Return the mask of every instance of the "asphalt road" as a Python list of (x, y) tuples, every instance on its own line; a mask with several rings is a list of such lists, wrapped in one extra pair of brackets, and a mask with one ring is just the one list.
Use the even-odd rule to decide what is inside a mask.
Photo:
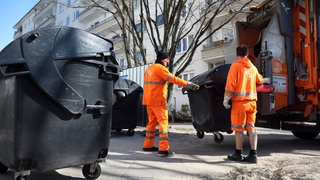
[[(112, 137), (110, 141), (110, 148), (109, 153), (105, 162), (100, 163), (102, 171), (99, 179), (103, 180), (152, 179), (156, 180), (169, 179), (189, 180), (198, 179), (202, 180), (209, 179), (290, 179), (305, 177), (305, 179), (319, 179), (320, 175), (319, 164), (314, 164), (320, 161), (320, 136), (313, 140), (302, 140), (295, 137), (288, 131), (282, 131), (270, 129), (258, 128), (258, 135), (259, 139), (258, 144), (258, 164), (240, 163), (226, 160), (226, 155), (234, 152), (234, 134), (229, 134), (223, 133), (224, 137), (224, 141), (220, 144), (214, 143), (213, 133), (206, 133), (203, 139), (199, 139), (196, 135), (196, 133), (191, 124), (170, 124), (169, 136), (171, 148), (176, 153), (175, 156), (170, 158), (158, 157), (156, 152), (145, 152), (141, 150), (144, 138), (143, 133), (144, 128), (140, 127), (136, 128), (134, 136), (127, 136), (126, 130), (119, 132), (112, 132)], [(82, 166), (66, 168), (48, 172), (32, 172), (28, 180), (81, 180), (85, 179), (82, 174)], [(290, 162), (292, 158), (293, 161), (286, 166), (296, 168), (291, 164), (307, 161), (304, 168), (311, 166), (317, 166), (315, 170), (310, 170), (313, 174), (308, 171), (295, 174), (296, 170), (294, 168), (292, 172), (288, 169), (284, 170), (280, 165), (287, 161)], [(14, 172), (10, 170), (6, 173), (0, 175), (0, 180), (12, 180)], [(247, 137), (244, 146), (244, 154), (248, 153), (249, 144)], [(248, 176), (241, 175), (242, 173), (249, 174)], [(306, 173), (303, 177), (301, 173)], [(267, 173), (268, 169), (271, 172)]]

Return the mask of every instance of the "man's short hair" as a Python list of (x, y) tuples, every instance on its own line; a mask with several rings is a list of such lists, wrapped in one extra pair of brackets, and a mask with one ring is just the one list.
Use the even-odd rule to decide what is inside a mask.
[(242, 44), (243, 45), (238, 46), (236, 49), (237, 56), (239, 56), (243, 57), (247, 55), (248, 51), (248, 47), (246, 45)]

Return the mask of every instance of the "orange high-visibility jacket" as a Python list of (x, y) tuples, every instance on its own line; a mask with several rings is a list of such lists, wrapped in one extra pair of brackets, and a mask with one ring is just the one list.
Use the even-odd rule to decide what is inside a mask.
[(257, 97), (256, 84), (261, 84), (263, 83), (263, 79), (262, 75), (260, 75), (257, 69), (251, 62), (248, 58), (241, 58), (236, 61), (236, 62), (232, 64), (228, 73), (226, 85), (225, 90), (225, 95), (230, 97), (231, 96), (232, 101), (249, 100), (257, 100)]
[(144, 77), (144, 86), (143, 101), (143, 105), (166, 105), (167, 87), (167, 81), (171, 83), (173, 83), (183, 87), (187, 85), (187, 81), (184, 80), (177, 77), (170, 73), (168, 69), (164, 66), (160, 64), (156, 63), (148, 67), (145, 72)]

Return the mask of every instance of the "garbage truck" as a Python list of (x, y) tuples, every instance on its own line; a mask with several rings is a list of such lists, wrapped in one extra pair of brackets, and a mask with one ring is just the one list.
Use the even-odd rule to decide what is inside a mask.
[[(319, 41), (320, 37), (320, 1), (314, 0), (266, 0), (257, 6), (249, 7), (250, 11), (245, 20), (236, 22), (237, 40), (237, 44), (246, 44), (249, 49), (249, 58), (264, 78), (270, 78), (271, 82), (270, 85), (257, 86), (258, 93), (256, 126), (274, 129), (279, 129), (292, 131), (293, 135), (302, 139), (312, 139), (318, 136), (320, 129), (319, 105), (320, 87), (319, 59), (320, 47)], [(207, 118), (208, 121), (213, 121), (214, 128), (200, 128), (199, 122), (203, 122), (203, 119), (199, 119), (192, 108), (193, 101), (189, 97), (196, 93), (188, 93), (191, 110), (191, 114), (196, 121), (194, 123), (199, 138), (203, 138), (203, 131), (213, 131), (215, 135), (215, 141), (220, 143), (222, 140), (216, 140), (216, 131), (229, 132), (226, 128), (231, 126), (228, 124), (217, 126), (217, 121), (226, 121), (230, 122), (230, 111), (222, 111), (222, 103), (223, 95), (217, 89), (211, 92), (217, 94), (212, 101), (217, 101), (215, 107), (211, 110), (220, 109), (219, 113), (224, 113), (224, 117), (220, 116), (213, 118)], [(226, 71), (220, 71), (224, 67), (219, 67), (211, 71), (217, 75), (222, 74), (227, 75)], [(218, 83), (212, 82), (211, 89)], [(192, 81), (196, 82), (199, 78), (195, 77)], [(218, 137), (223, 138), (220, 132)]]
[(240, 44), (247, 44), (250, 52), (249, 57), (263, 76), (271, 79), (271, 86), (264, 88), (258, 87), (258, 109), (256, 126), (278, 129), (289, 130), (297, 137), (304, 139), (312, 139), (318, 136), (320, 131), (319, 106), (320, 85), (319, 70), (318, 66), (319, 60), (320, 16), (320, 1), (312, 0), (268, 0), (255, 7), (250, 8), (251, 12), (247, 17), (245, 22), (236, 22), (238, 42)]

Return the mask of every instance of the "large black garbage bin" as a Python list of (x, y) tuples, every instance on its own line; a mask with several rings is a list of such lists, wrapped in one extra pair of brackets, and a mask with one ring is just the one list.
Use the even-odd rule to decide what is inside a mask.
[(12, 42), (0, 52), (0, 116), (0, 172), (4, 172), (9, 168), (16, 170), (15, 179), (23, 179), (29, 175), (31, 170), (45, 171), (74, 166), (83, 165), (83, 175), (89, 179), (95, 179), (99, 177), (101, 170), (98, 163), (106, 158), (108, 152), (111, 126), (113, 86), (118, 77), (118, 66), (112, 51), (113, 47), (112, 42), (79, 29), (63, 27), (64, 28), (53, 28), (39, 29), (26, 34)]
[(230, 67), (230, 64), (222, 65), (198, 75), (189, 80), (201, 86), (198, 91), (191, 91), (183, 87), (183, 93), (188, 95), (193, 124), (193, 125), (197, 132), (197, 136), (200, 138), (204, 138), (204, 132), (213, 132), (215, 136), (215, 141), (220, 144), (223, 140), (223, 135), (218, 131), (225, 132), (231, 132), (231, 126), (230, 115), (231, 111), (224, 108), (223, 103), (224, 92), (226, 81), (227, 75)]
[(129, 136), (133, 136), (135, 132), (134, 131), (137, 125), (145, 125), (147, 120), (146, 110), (142, 104), (142, 98), (143, 90), (141, 86), (135, 82), (131, 80), (127, 79), (118, 79), (115, 83), (114, 91), (116, 95), (116, 101), (113, 107), (113, 111), (112, 128), (114, 130), (120, 131), (123, 129), (128, 129), (127, 133)]

